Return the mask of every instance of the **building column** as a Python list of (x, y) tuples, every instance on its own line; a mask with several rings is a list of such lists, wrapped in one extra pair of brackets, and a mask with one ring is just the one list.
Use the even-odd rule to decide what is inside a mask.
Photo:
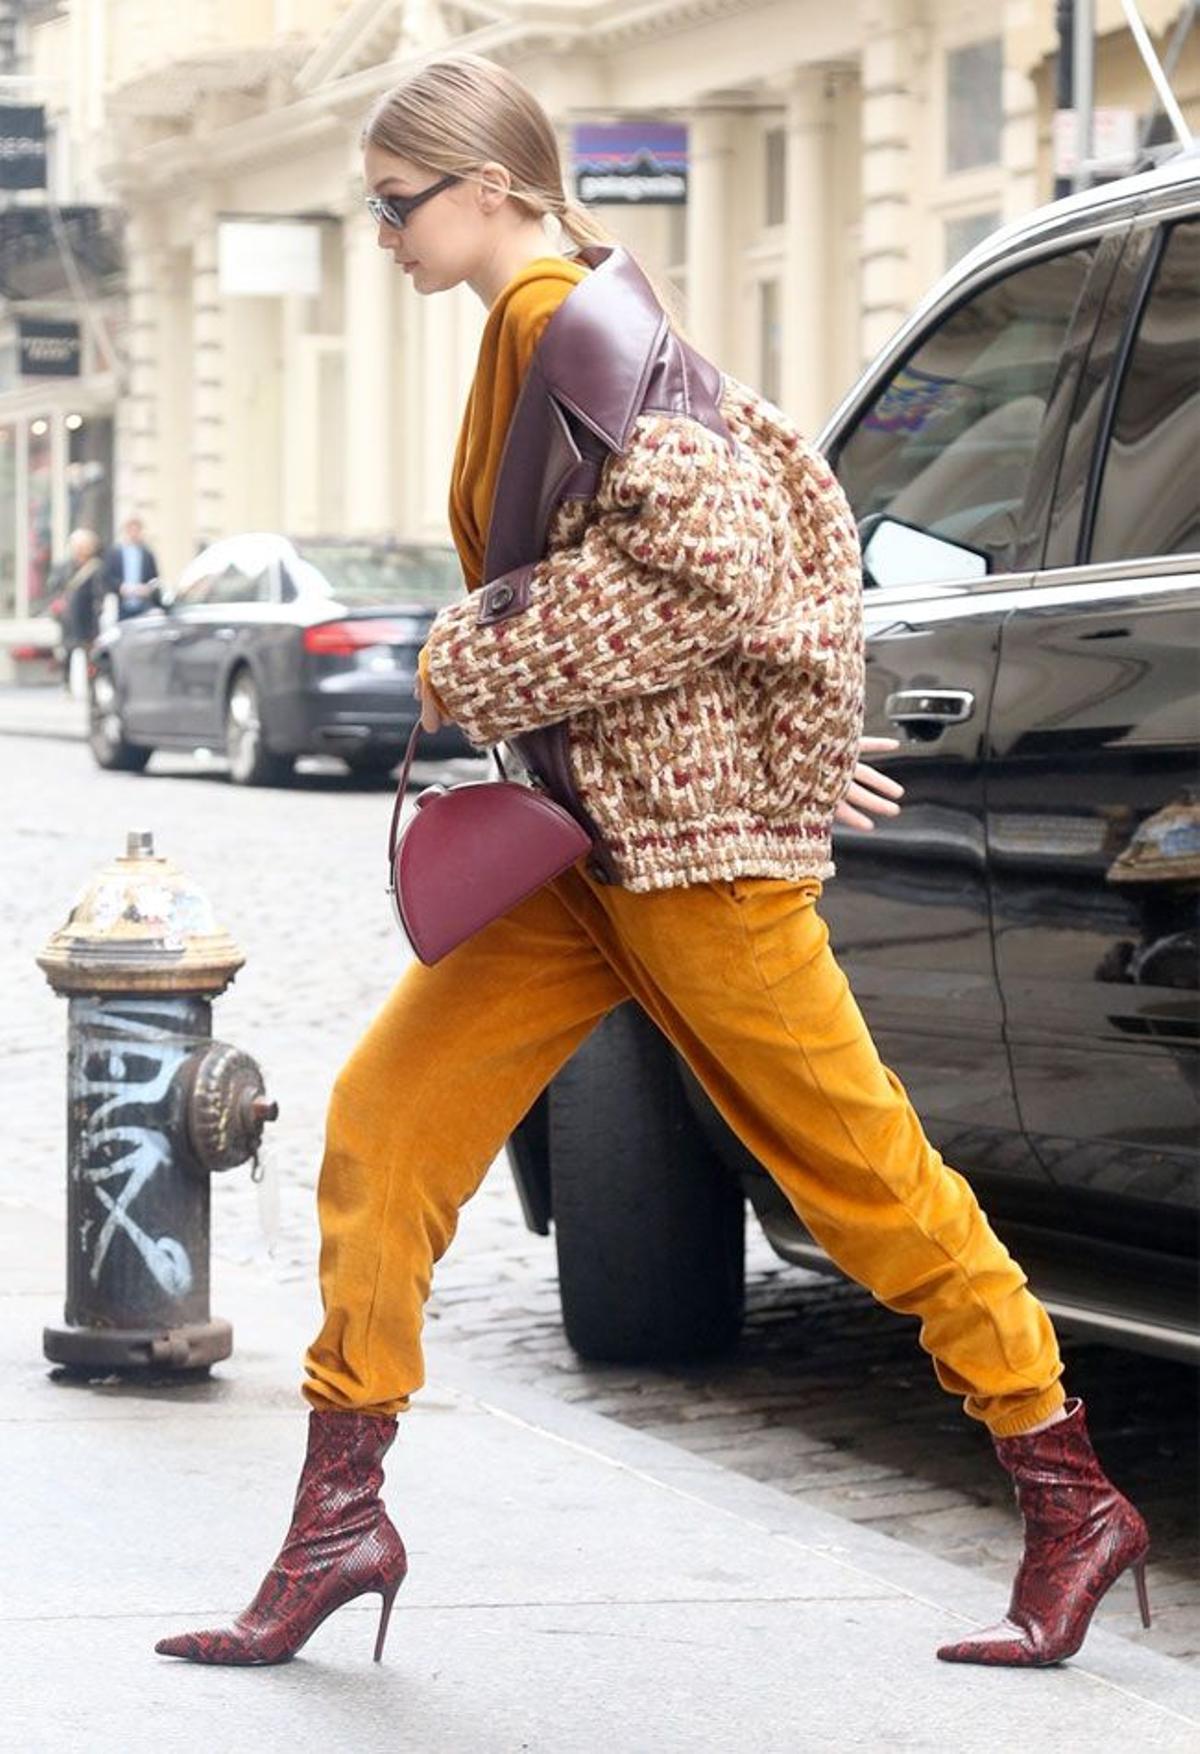
[(720, 366), (730, 357), (728, 344), (736, 255), (730, 244), (733, 234), (733, 198), (736, 140), (735, 133), (736, 116), (732, 112), (698, 109), (689, 118), (689, 160), (686, 244), (687, 301), (686, 327), (702, 354)]
[(1031, 67), (1024, 65), (1023, 51), (1029, 35), (1027, 5), (1016, 0), (1004, 0), (1002, 12), (1004, 35), (1002, 160), (1004, 172), (1003, 218), (1008, 221), (1021, 217), (1038, 205), (1038, 99)]
[(798, 68), (786, 91), (786, 236), (783, 293), (782, 404), (805, 432), (817, 432), (829, 410), (835, 389), (832, 377), (835, 364), (831, 342), (832, 281), (836, 271), (833, 146), (833, 106), (829, 78), (822, 68)]
[(224, 314), (219, 291), (217, 223), (211, 212), (201, 215), (194, 232), (192, 246), (192, 329), (193, 385), (192, 391), (193, 541), (198, 548), (226, 534), (225, 377)]
[(860, 352), (866, 363), (908, 315), (914, 296), (912, 142), (919, 118), (914, 89), (924, 10), (921, 0), (862, 0), (862, 202), (861, 267), (862, 302)]
[(392, 277), (399, 272), (377, 246), (376, 227), (357, 205), (343, 220), (346, 446), (345, 496), (347, 529), (354, 534), (383, 534), (396, 529), (396, 484), (393, 466), (393, 406), (396, 393), (392, 314)]
[(160, 302), (167, 273), (166, 254), (156, 237), (150, 216), (132, 207), (126, 223), (128, 342), (123, 393), (119, 396), (116, 413), (115, 513), (118, 521), (131, 514), (142, 518), (149, 532), (161, 533), (161, 499), (160, 466), (162, 442), (158, 416), (162, 348)]

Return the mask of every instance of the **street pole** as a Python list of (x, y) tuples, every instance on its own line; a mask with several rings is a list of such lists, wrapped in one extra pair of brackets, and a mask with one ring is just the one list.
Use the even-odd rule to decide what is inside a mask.
[[(1056, 110), (1061, 113), (1074, 111), (1074, 23), (1075, 7), (1074, 0), (1057, 0), (1057, 19), (1058, 45), (1056, 67)], [(1072, 193), (1072, 179), (1060, 173), (1054, 179), (1054, 198), (1058, 199)]]
[(1092, 180), (1091, 172), (1094, 98), (1094, 0), (1075, 0), (1073, 42), (1073, 73), (1075, 93), (1077, 168), (1074, 179), (1074, 189), (1081, 190), (1090, 187)]

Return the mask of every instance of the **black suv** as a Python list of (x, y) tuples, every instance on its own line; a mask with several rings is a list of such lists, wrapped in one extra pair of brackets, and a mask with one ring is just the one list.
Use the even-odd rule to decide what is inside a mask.
[[(864, 546), (868, 731), (903, 739), (885, 765), (907, 788), (901, 816), (866, 833), (840, 829), (821, 912), (884, 1058), (900, 1074), (933, 1141), (964, 1172), (1055, 1318), (1133, 1346), (1197, 1356), (1198, 902), (1200, 895), (1200, 157), (1187, 153), (1153, 171), (1055, 204), (991, 236), (942, 280), (841, 404), (820, 439), (854, 507)], [(742, 1316), (745, 1195), (777, 1253), (804, 1265), (831, 1266), (766, 1172), (731, 1134), (685, 1065), (632, 1003), (613, 1013), (582, 1046), (508, 1143), (528, 1224), (555, 1231), (566, 1334), (587, 1359), (637, 1361), (703, 1355), (735, 1337)]]

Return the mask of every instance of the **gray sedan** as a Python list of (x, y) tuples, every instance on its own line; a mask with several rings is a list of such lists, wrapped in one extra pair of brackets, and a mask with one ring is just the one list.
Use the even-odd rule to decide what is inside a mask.
[[(186, 569), (173, 590), (158, 592), (154, 606), (104, 632), (93, 648), (89, 679), (90, 745), (100, 767), (140, 772), (155, 749), (213, 748), (227, 755), (231, 780), (244, 786), (285, 782), (299, 754), (337, 753), (357, 775), (386, 774), (400, 758), (418, 711), (413, 690), (417, 656), (437, 608), (462, 594), (461, 570), (450, 545), (334, 540), (291, 541), (275, 533), (227, 537), (203, 550)], [(444, 759), (473, 753), (457, 729), (445, 729), (421, 741), (422, 758)]]

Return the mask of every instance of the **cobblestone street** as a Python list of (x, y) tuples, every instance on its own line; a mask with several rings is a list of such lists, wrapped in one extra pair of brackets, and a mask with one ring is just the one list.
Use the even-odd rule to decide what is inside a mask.
[[(0, 733), (6, 812), (1, 854), (7, 1144), (0, 1199), (62, 1212), (66, 1006), (48, 990), (33, 959), (94, 870), (123, 850), (127, 829), (153, 829), (157, 850), (188, 870), (247, 955), (247, 965), (214, 1011), (214, 1033), (257, 1057), (281, 1112), (264, 1152), (265, 1180), (255, 1186), (244, 1168), (226, 1175), (214, 1190), (214, 1311), (220, 1314), (221, 1259), (251, 1261), (286, 1279), (314, 1273), (317, 1239), (313, 1196), (326, 1102), (336, 1071), (409, 955), (386, 904), (384, 856), (390, 793), (346, 780), (336, 763), (306, 765), (290, 789), (253, 792), (229, 786), (216, 764), (157, 756), (145, 776), (98, 773), (83, 743)], [(1009, 1490), (984, 1436), (937, 1387), (910, 1323), (890, 1315), (854, 1286), (783, 1266), (751, 1226), (747, 1325), (734, 1353), (708, 1366), (658, 1372), (580, 1366), (558, 1326), (553, 1241), (528, 1234), (506, 1166), (499, 1163), (465, 1213), (456, 1244), (441, 1268), (428, 1318), (483, 1363), (995, 1578), (1000, 1611), (1019, 1541)], [(1152, 1527), (1151, 1633), (1139, 1633), (1131, 1580), (1120, 1583), (1100, 1612), (1108, 1627), (1200, 1664), (1200, 1565), (1197, 1553), (1197, 1376), (1187, 1366), (1067, 1339), (1068, 1383), (1086, 1398), (1097, 1446), (1115, 1480), (1139, 1501)]]

